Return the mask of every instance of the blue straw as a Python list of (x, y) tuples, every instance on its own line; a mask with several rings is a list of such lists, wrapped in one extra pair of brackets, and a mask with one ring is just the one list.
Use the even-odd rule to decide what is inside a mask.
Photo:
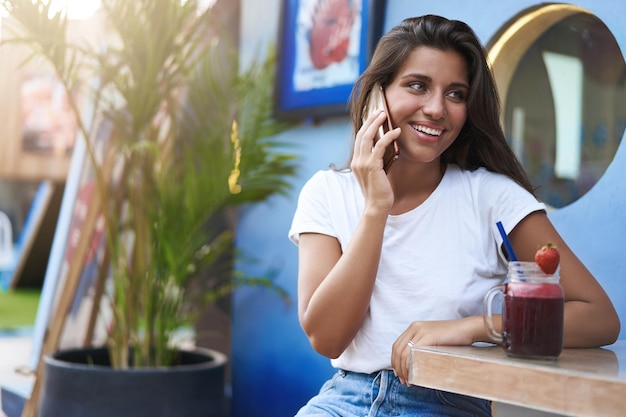
[(509, 260), (513, 262), (519, 261), (518, 260), (506, 233), (502, 224), (500, 221), (497, 221), (497, 226), (503, 240), (504, 245), (507, 252), (509, 256)]

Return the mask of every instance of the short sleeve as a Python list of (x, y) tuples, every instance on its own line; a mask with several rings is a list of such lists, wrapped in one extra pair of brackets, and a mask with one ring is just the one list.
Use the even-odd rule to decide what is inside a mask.
[(506, 258), (502, 250), (503, 240), (497, 227), (497, 222), (501, 222), (507, 235), (512, 231), (515, 226), (531, 213), (546, 210), (546, 206), (533, 195), (525, 189), (510, 179), (499, 175), (500, 181), (493, 182), (492, 194), (497, 196), (492, 213), (493, 217), (491, 222), (492, 232), (497, 243), (499, 254), (502, 260), (506, 262)]
[(299, 241), (299, 235), (302, 233), (319, 233), (337, 237), (332, 222), (332, 217), (330, 211), (330, 204), (329, 196), (332, 195), (326, 176), (325, 171), (317, 171), (305, 184), (301, 190), (298, 200), (297, 206), (288, 235), (289, 239), (297, 245)]

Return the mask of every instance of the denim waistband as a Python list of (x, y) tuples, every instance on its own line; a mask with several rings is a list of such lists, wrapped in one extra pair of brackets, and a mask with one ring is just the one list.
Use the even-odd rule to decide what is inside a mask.
[(418, 386), (408, 386), (401, 383), (392, 370), (383, 370), (369, 374), (359, 373), (338, 369), (331, 379), (324, 384), (318, 395), (311, 399), (307, 405), (300, 410), (296, 417), (327, 415), (341, 417), (375, 417), (427, 415), (431, 417), (439, 416), (444, 417), (491, 417), (491, 405), (490, 401)]

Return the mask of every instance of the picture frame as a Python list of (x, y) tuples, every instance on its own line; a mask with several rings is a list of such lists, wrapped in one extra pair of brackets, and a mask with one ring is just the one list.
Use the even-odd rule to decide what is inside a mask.
[(0, 128), (3, 139), (0, 144), (0, 176), (11, 179), (36, 181), (49, 180), (60, 182), (64, 181), (68, 173), (77, 130), (75, 124), (68, 118), (69, 113), (63, 104), (64, 96), (58, 80), (52, 72), (37, 68), (33, 65), (16, 68), (11, 66), (16, 61), (7, 56), (9, 51), (0, 51), (0, 71), (7, 75), (0, 82), (0, 94), (3, 98), (0, 109), (6, 120)]
[(349, 97), (355, 82), (365, 69), (368, 64), (375, 46), (382, 33), (386, 1), (382, 0), (283, 0), (281, 12), (278, 48), (278, 59), (276, 75), (275, 117), (283, 120), (306, 119), (318, 120), (326, 117), (347, 115)]
[[(39, 57), (33, 58), (28, 46), (15, 40), (19, 38), (20, 26), (11, 17), (0, 17), (0, 39), (3, 43), (0, 49), (0, 71), (3, 75), (0, 79), (0, 113), (3, 117), (3, 122), (0, 126), (0, 177), (14, 180), (37, 181), (50, 180), (57, 183), (66, 181), (70, 169), (72, 156), (79, 134), (76, 120), (68, 105), (65, 88), (49, 63)], [(68, 20), (67, 33), (68, 38), (80, 36), (87, 42), (98, 42), (98, 26), (95, 19), (93, 25), (85, 24), (78, 20)], [(70, 93), (79, 105), (86, 105), (88, 99), (86, 86), (76, 82)]]
[(17, 43), (10, 43), (13, 37), (14, 23), (8, 19), (4, 19), (0, 31), (0, 39), (8, 41), (0, 49), (0, 70), (4, 75), (0, 81), (0, 96), (4, 97), (0, 104), (0, 111), (3, 115), (4, 122), (0, 127), (0, 133), (3, 139), (0, 143), (0, 174), (3, 178), (31, 180), (35, 181), (50, 180), (61, 182), (65, 180), (69, 168), (73, 143), (77, 132), (70, 119), (66, 106), (65, 94), (58, 80), (50, 67), (37, 60), (28, 60), (28, 47)]

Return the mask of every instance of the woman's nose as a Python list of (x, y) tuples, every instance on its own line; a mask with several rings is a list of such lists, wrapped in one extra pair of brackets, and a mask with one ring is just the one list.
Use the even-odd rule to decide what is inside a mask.
[(443, 96), (439, 94), (431, 94), (425, 98), (425, 102), (423, 108), (423, 112), (428, 116), (435, 120), (442, 119), (445, 115), (446, 111), (445, 106), (445, 100)]

